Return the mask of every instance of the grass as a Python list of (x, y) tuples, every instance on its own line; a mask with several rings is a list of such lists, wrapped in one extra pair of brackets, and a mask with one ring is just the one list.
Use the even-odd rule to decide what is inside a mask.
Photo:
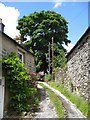
[(59, 91), (68, 98), (71, 102), (75, 104), (82, 113), (87, 117), (88, 113), (88, 102), (84, 99), (81, 97), (76, 95), (68, 90), (64, 87), (54, 82), (49, 82), (49, 85), (54, 88), (58, 90)]
[(49, 95), (51, 101), (55, 107), (56, 111), (58, 115), (58, 117), (63, 118), (64, 118), (65, 113), (64, 110), (62, 103), (55, 93), (51, 91), (51, 90), (41, 83), (40, 84), (46, 91)]

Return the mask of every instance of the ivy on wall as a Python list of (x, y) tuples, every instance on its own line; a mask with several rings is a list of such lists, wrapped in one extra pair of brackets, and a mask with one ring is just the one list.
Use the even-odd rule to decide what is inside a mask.
[(8, 84), (9, 96), (10, 98), (8, 107), (9, 111), (13, 111), (19, 113), (23, 112), (24, 111), (29, 111), (36, 105), (37, 107), (38, 101), (38, 96), (37, 89), (35, 85), (35, 81), (33, 84), (33, 82), (30, 75), (27, 74), (29, 73), (27, 73), (25, 65), (23, 64), (16, 53), (12, 52), (11, 54), (7, 56), (2, 59), (3, 70), (6, 77), (7, 82)]

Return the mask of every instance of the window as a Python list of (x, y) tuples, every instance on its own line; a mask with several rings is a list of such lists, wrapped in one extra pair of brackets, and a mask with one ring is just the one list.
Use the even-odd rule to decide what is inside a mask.
[(22, 62), (23, 64), (24, 60), (24, 56), (22, 52), (20, 51), (18, 51), (18, 55)]

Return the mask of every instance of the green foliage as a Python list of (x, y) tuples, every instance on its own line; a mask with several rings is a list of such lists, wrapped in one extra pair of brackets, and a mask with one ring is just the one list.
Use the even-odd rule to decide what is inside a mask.
[(37, 102), (37, 97), (35, 98), (33, 97), (38, 95), (35, 94), (37, 94), (37, 90), (35, 86), (35, 85), (31, 79), (31, 78), (27, 73), (25, 66), (21, 61), (16, 53), (11, 53), (11, 54), (3, 58), (2, 61), (3, 68), (5, 72), (6, 79), (8, 84), (8, 88), (10, 97), (9, 104), (9, 111), (14, 111), (18, 113), (21, 113), (23, 111), (30, 111), (35, 103), (36, 100)]
[(55, 65), (54, 63), (55, 67), (55, 68), (60, 67), (60, 68), (64, 68), (66, 64), (67, 60), (65, 56), (65, 52), (64, 49), (60, 49), (59, 46), (58, 47), (55, 43), (54, 48), (54, 55), (55, 53), (54, 61)]
[(45, 77), (46, 81), (51, 81), (52, 79), (52, 75), (50, 74), (46, 74)]
[(61, 82), (64, 88), (64, 77), (62, 77), (61, 80)]
[(73, 92), (74, 87), (72, 82), (70, 82), (71, 91)]
[(88, 117), (87, 115), (88, 120), (90, 119), (90, 98), (88, 101)]
[(51, 91), (51, 90), (41, 83), (40, 84), (46, 91), (49, 95), (50, 97), (51, 102), (53, 103), (57, 112), (58, 116), (58, 117), (63, 118), (64, 118), (64, 114), (65, 114), (63, 105), (62, 104), (62, 103), (55, 93)]
[[(63, 16), (60, 15), (62, 14), (59, 14), (53, 11), (42, 11), (38, 12), (35, 12), (27, 16), (24, 16), (20, 19), (19, 19), (17, 28), (20, 32), (22, 37), (22, 41), (25, 41), (27, 36), (30, 36), (30, 41), (26, 42), (24, 45), (28, 50), (33, 51), (34, 55), (35, 54), (37, 69), (38, 72), (44, 70), (46, 72), (48, 65), (47, 61), (46, 63), (46, 58), (45, 54), (48, 53), (48, 45), (50, 41), (50, 44), (52, 40), (51, 39), (53, 35), (54, 39), (54, 44), (55, 42), (57, 46), (60, 46), (59, 49), (65, 49), (63, 48), (63, 44), (64, 44), (68, 45), (66, 44), (70, 43), (70, 40), (67, 39), (68, 35), (67, 37), (68, 31), (68, 23)], [(54, 55), (58, 57), (59, 58), (55, 58), (56, 63), (55, 66), (57, 66), (58, 64), (57, 61), (60, 60), (59, 57), (61, 58), (62, 57), (56, 55), (56, 54)], [(62, 60), (58, 63), (61, 64), (59, 63), (63, 61)], [(41, 61), (39, 64), (40, 59)], [(59, 67), (60, 66), (62, 65), (59, 65)]]
[(49, 85), (54, 88), (58, 90), (64, 95), (73, 103), (79, 108), (82, 113), (86, 116), (88, 115), (88, 101), (84, 100), (82, 97), (78, 96), (73, 93), (72, 93), (69, 91), (64, 87), (54, 82), (50, 82)]
[(36, 75), (37, 81), (39, 80), (40, 81), (44, 81), (44, 72), (43, 71), (39, 71), (41, 72), (37, 73), (37, 77)]
[(40, 60), (38, 61), (37, 59), (38, 65), (37, 63), (36, 67), (37, 73), (40, 69), (42, 64), (42, 61)]

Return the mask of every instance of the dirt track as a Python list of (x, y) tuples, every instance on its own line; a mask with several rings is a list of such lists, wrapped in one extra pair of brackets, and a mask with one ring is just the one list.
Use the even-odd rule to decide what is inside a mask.
[(40, 95), (40, 100), (39, 109), (36, 113), (35, 111), (35, 118), (34, 116), (33, 120), (37, 118), (58, 118), (55, 108), (50, 102), (50, 99), (48, 95), (45, 91), (41, 86), (38, 86), (39, 93)]
[(71, 102), (62, 94), (57, 90), (49, 86), (47, 83), (43, 82), (43, 84), (47, 86), (49, 88), (55, 93), (56, 93), (59, 98), (62, 102), (67, 112), (67, 118), (71, 119), (69, 118), (73, 119), (71, 118), (78, 118), (78, 119), (79, 120), (79, 118), (83, 118), (82, 119), (82, 120), (86, 120), (87, 119), (79, 110), (76, 106), (77, 105), (75, 105)]

